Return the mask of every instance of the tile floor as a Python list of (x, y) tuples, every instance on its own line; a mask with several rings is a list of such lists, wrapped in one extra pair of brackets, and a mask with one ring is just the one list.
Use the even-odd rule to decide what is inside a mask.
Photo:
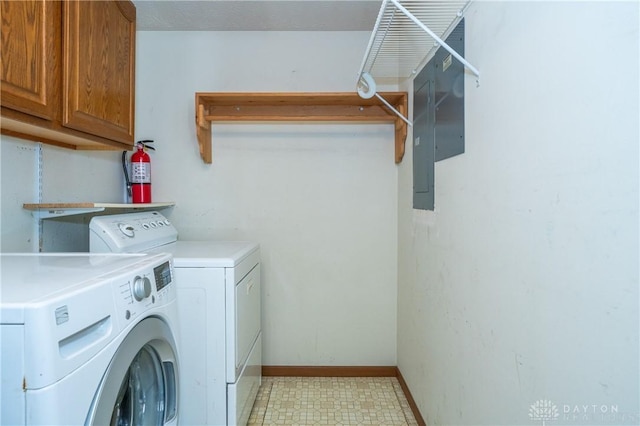
[(249, 420), (249, 426), (272, 425), (333, 425), (363, 425), (416, 426), (417, 424), (402, 390), (396, 378), (391, 377), (355, 378), (329, 377), (263, 377), (261, 386)]

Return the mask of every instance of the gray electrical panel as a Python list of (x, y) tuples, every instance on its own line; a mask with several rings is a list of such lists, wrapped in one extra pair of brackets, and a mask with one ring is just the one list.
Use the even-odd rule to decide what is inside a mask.
[[(435, 162), (464, 153), (464, 66), (446, 50), (440, 47), (414, 80), (413, 160), (414, 193), (412, 206), (417, 209), (433, 210), (435, 205), (434, 185), (435, 181)], [(461, 20), (445, 41), (451, 47), (464, 57), (464, 20)]]

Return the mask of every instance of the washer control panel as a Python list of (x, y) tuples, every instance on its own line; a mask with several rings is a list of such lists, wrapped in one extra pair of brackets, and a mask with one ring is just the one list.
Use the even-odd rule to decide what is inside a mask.
[(114, 215), (97, 216), (92, 218), (89, 225), (90, 233), (90, 252), (96, 253), (115, 252), (141, 252), (176, 241), (178, 236), (177, 230), (168, 219), (158, 212), (142, 212)]
[[(144, 267), (130, 273), (121, 274), (121, 278), (114, 280), (113, 287), (116, 294), (116, 302), (119, 312), (118, 317), (127, 324), (148, 310), (169, 303), (175, 298), (174, 272), (170, 254), (159, 254), (152, 257), (154, 263), (147, 263)], [(158, 262), (159, 257), (163, 260)]]

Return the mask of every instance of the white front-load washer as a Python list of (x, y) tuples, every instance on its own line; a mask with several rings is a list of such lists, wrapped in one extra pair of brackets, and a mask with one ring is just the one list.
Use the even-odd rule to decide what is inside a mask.
[(260, 386), (262, 365), (260, 252), (258, 243), (242, 241), (179, 241), (177, 229), (159, 212), (141, 212), (116, 215), (95, 216), (90, 223), (90, 252), (167, 252), (172, 254), (175, 264), (180, 322), (181, 374), (180, 422), (186, 425), (246, 425)]
[(1, 277), (0, 284), (1, 402), (0, 425), (174, 425), (178, 423), (178, 394), (179, 390), (178, 325), (173, 263), (170, 254), (0, 254)]

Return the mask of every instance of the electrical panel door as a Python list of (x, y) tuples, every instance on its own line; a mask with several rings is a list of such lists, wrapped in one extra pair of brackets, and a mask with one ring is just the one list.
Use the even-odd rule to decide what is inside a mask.
[[(413, 205), (415, 209), (433, 210), (435, 206), (435, 162), (440, 161), (464, 153), (465, 148), (464, 131), (464, 81), (465, 71), (464, 66), (445, 49), (440, 47), (414, 80), (414, 89), (413, 156), (413, 170), (414, 184)], [(452, 48), (461, 55), (464, 55), (464, 20), (461, 20), (445, 41)]]

